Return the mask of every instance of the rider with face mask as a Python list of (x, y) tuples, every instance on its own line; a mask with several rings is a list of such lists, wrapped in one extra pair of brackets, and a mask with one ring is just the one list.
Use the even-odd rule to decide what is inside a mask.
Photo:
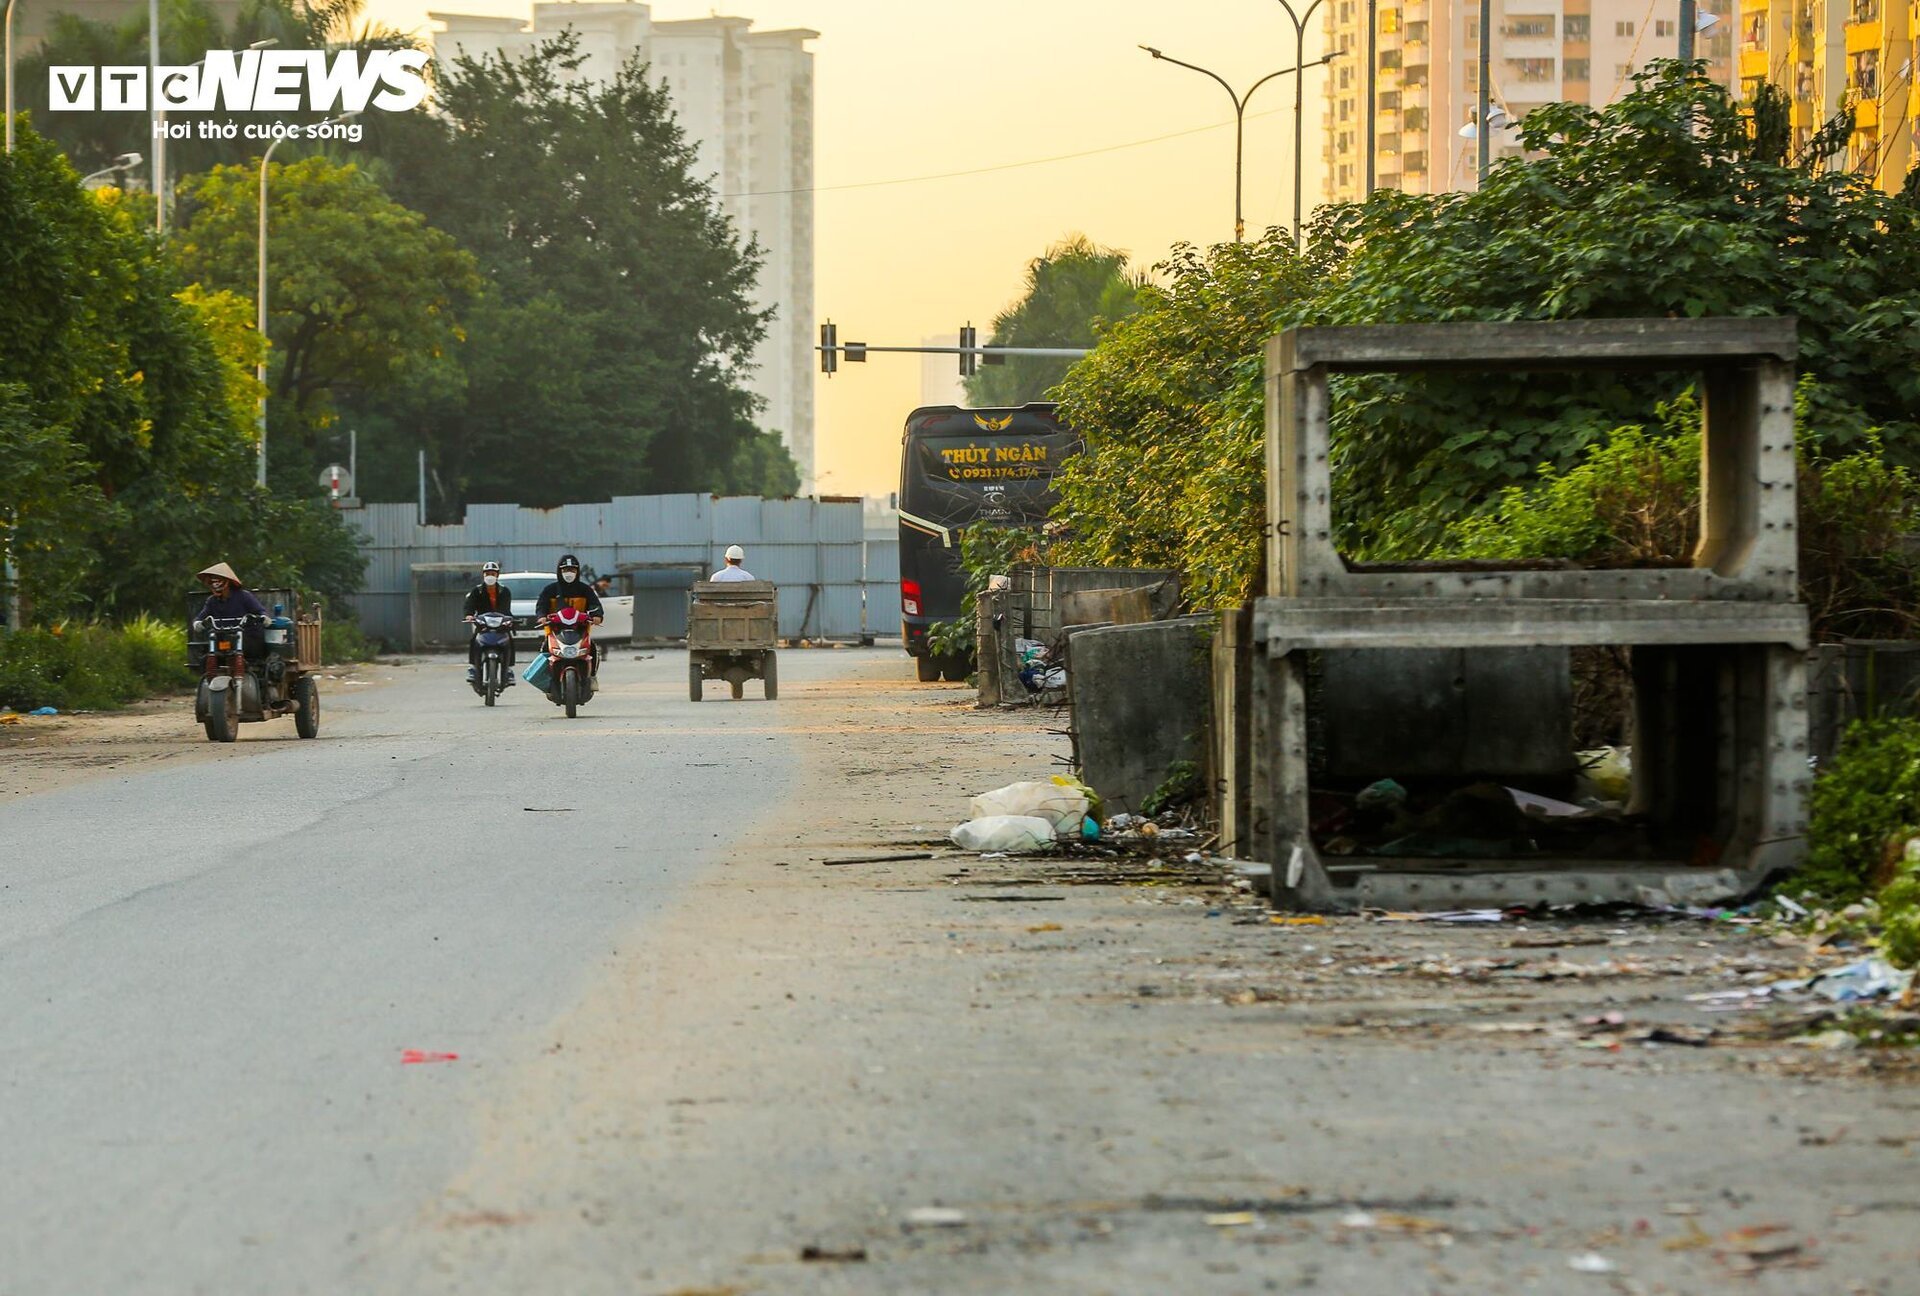
[[(466, 595), (463, 612), (465, 619), (470, 623), (479, 612), (497, 612), (510, 615), (512, 596), (510, 588), (500, 583), (500, 563), (488, 560), (482, 567), (482, 583), (472, 588)], [(476, 682), (478, 677), (479, 648), (477, 635), (470, 637), (468, 683)], [(510, 686), (517, 682), (513, 669), (514, 651), (512, 639), (509, 634), (506, 650), (505, 685)]]
[[(593, 586), (581, 579), (582, 569), (578, 558), (572, 554), (564, 554), (557, 565), (556, 580), (545, 587), (537, 599), (534, 611), (536, 618), (547, 618), (561, 608), (571, 608), (586, 613), (593, 624), (600, 624), (603, 614), (602, 603)], [(596, 669), (600, 653), (600, 647), (596, 639), (594, 646)]]

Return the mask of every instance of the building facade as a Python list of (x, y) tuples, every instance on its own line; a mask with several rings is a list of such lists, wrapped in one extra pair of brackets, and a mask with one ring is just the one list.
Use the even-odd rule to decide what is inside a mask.
[(763, 252), (753, 304), (774, 312), (747, 385), (763, 402), (759, 425), (779, 434), (799, 467), (803, 494), (814, 490), (814, 371), (811, 332), (814, 306), (813, 57), (805, 45), (819, 33), (803, 29), (752, 31), (750, 19), (720, 17), (656, 23), (647, 4), (611, 0), (605, 3), (536, 3), (529, 20), (436, 12), (429, 15), (445, 28), (435, 36), (436, 56), (445, 60), (457, 54), (520, 56), (566, 28), (576, 32), (584, 59), (578, 75), (586, 79), (608, 78), (626, 59), (637, 55), (671, 96), (678, 120), (697, 152), (696, 175), (710, 179), (722, 209)]
[(1813, 133), (1851, 103), (1855, 127), (1844, 155), (1834, 163), (1874, 177), (1880, 188), (1897, 189), (1920, 156), (1920, 94), (1915, 91), (1915, 37), (1920, 34), (1920, 0), (1739, 0), (1737, 71), (1742, 95), (1750, 98), (1759, 85), (1770, 82), (1790, 92), (1795, 148), (1804, 147)]
[[(1459, 133), (1475, 120), (1479, 91), (1479, 4), (1468, 0), (1366, 0), (1327, 0), (1324, 11), (1327, 49), (1342, 51), (1329, 76), (1324, 126), (1327, 200), (1358, 201), (1367, 191), (1367, 26), (1370, 12), (1378, 16), (1372, 144), (1375, 186), (1424, 194), (1475, 188), (1479, 140)], [(1491, 35), (1491, 101), (1515, 123), (1536, 107), (1556, 100), (1603, 106), (1632, 89), (1632, 76), (1654, 60), (1678, 55), (1679, 0), (1493, 0)], [(1707, 60), (1710, 76), (1730, 87), (1735, 83), (1734, 36), (1726, 9), (1742, 0), (1700, 0), (1699, 11), (1722, 19), (1696, 36), (1695, 56)], [(1519, 154), (1519, 141), (1513, 128), (1496, 126), (1490, 141), (1493, 159)]]

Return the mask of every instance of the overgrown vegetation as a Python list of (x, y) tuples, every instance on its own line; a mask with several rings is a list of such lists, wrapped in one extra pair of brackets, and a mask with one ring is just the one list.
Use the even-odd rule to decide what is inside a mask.
[(1047, 563), (1050, 544), (1042, 530), (1034, 528), (973, 526), (961, 532), (961, 563), (966, 576), (966, 590), (961, 603), (962, 615), (954, 620), (935, 623), (929, 630), (929, 648), (936, 655), (964, 655), (971, 659), (975, 652), (976, 623), (973, 610), (977, 596), (987, 591), (990, 576), (1009, 574), (1016, 565)]
[(110, 708), (154, 693), (187, 686), (192, 680), (186, 665), (185, 628), (143, 615), (116, 626), (66, 622), (0, 635), (0, 705), (23, 711), (45, 706), (66, 710)]
[[(1255, 244), (1177, 249), (1135, 316), (1114, 324), (1059, 388), (1064, 415), (1090, 446), (1060, 474), (1066, 555), (1074, 562), (1177, 567), (1196, 607), (1227, 607), (1245, 599), (1259, 566), (1264, 526), (1263, 342), (1289, 325), (1596, 318), (1796, 315), (1812, 407), (1803, 417), (1809, 509), (1829, 506), (1843, 533), (1825, 536), (1817, 510), (1807, 531), (1814, 552), (1890, 554), (1878, 528), (1899, 516), (1900, 473), (1920, 462), (1920, 203), (1824, 165), (1848, 134), (1839, 123), (1789, 160), (1767, 97), (1752, 122), (1721, 88), (1663, 62), (1604, 110), (1559, 103), (1530, 112), (1521, 128), (1528, 156), (1499, 162), (1478, 192), (1423, 195), (1381, 191), (1364, 203), (1322, 210), (1303, 254), (1277, 231)], [(1685, 541), (1674, 516), (1685, 448), (1661, 444), (1689, 416), (1688, 375), (1528, 376), (1377, 375), (1336, 380), (1333, 410), (1336, 543), (1360, 559), (1431, 557), (1465, 538), (1492, 547), (1496, 527), (1461, 532), (1462, 519), (1499, 516), (1512, 487), (1549, 486), (1525, 511), (1541, 539), (1630, 561)], [(1858, 634), (1850, 615), (1885, 602), (1851, 562), (1841, 583), (1821, 588), (1819, 563), (1808, 562), (1809, 597), (1828, 624)], [(1629, 444), (1595, 459), (1619, 435)]]
[[(1920, 834), (1920, 719), (1904, 718), (1858, 722), (1849, 729), (1837, 754), (1815, 781), (1811, 800), (1807, 865), (1791, 884), (1795, 894), (1805, 892), (1828, 904), (1852, 901), (1903, 873), (1898, 853), (1905, 841)], [(1920, 893), (1910, 889), (1915, 880), (1913, 867), (1904, 865), (1904, 888), (1891, 897), (1896, 907), (1920, 901)]]

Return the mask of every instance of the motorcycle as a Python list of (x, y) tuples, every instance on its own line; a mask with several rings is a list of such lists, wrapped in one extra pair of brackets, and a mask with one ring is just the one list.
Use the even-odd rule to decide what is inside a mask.
[(501, 691), (508, 686), (511, 678), (506, 659), (510, 647), (513, 619), (510, 614), (487, 611), (466, 619), (476, 625), (476, 637), (479, 647), (479, 660), (475, 679), (472, 683), (475, 693), (483, 697), (487, 706), (494, 706)]
[[(292, 638), (293, 622), (282, 616), (277, 605), (272, 619), (255, 615), (197, 620), (190, 626), (195, 636), (204, 635), (205, 654), (201, 661), (202, 676), (196, 697), (195, 714), (210, 741), (229, 743), (236, 741), (241, 721), (255, 722), (292, 714), (299, 738), (316, 738), (319, 727), (319, 696), (314, 677), (299, 657)], [(246, 636), (249, 626), (265, 626), (262, 657), (256, 661), (246, 654)]]
[(575, 717), (578, 708), (593, 696), (597, 686), (597, 650), (591, 636), (591, 623), (586, 613), (574, 608), (560, 608), (543, 620), (547, 631), (545, 651), (548, 660), (547, 697), (553, 702), (564, 707), (569, 718)]

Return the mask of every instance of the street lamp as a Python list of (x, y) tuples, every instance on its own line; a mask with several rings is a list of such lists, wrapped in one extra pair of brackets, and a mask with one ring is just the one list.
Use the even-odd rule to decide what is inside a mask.
[[(256, 482), (263, 489), (267, 481), (267, 423), (266, 410), (267, 388), (267, 301), (268, 165), (273, 152), (288, 137), (283, 136), (272, 141), (264, 152), (260, 163), (257, 256), (257, 329), (261, 350), (255, 374), (260, 388), (257, 400), (257, 422), (258, 449)], [(318, 123), (323, 126), (345, 121), (361, 114), (356, 110), (343, 113)]]
[[(1283, 68), (1257, 80), (1244, 94), (1236, 94), (1226, 80), (1211, 70), (1167, 56), (1159, 49), (1142, 45), (1141, 49), (1149, 53), (1154, 59), (1165, 61), (1200, 73), (1214, 80), (1228, 93), (1236, 114), (1236, 146), (1234, 176), (1235, 243), (1243, 241), (1244, 225), (1242, 210), (1243, 138), (1245, 109), (1253, 93), (1269, 81), (1285, 75), (1297, 74), (1299, 68)], [(1323, 65), (1330, 62), (1338, 53), (1331, 52), (1307, 66)]]
[(1718, 14), (1697, 12), (1697, 0), (1680, 0), (1678, 23), (1678, 58), (1683, 63), (1691, 63), (1695, 56), (1695, 35), (1706, 33), (1720, 21)]
[[(154, 140), (155, 151), (153, 181), (158, 210), (156, 214), (156, 230), (164, 233), (167, 208), (170, 198), (166, 177), (167, 134), (165, 128), (167, 117), (165, 102), (157, 83), (149, 87), (157, 125)], [(245, 49), (257, 50), (278, 44), (277, 38), (268, 38), (248, 44)], [(207, 61), (204, 55), (187, 66), (200, 67)]]
[(1303, 60), (1305, 26), (1324, 0), (1311, 0), (1303, 12), (1296, 12), (1289, 0), (1277, 0), (1294, 25), (1296, 37), (1294, 71), (1296, 79), (1293, 162), (1294, 166), (1293, 186), (1294, 192), (1293, 224), (1296, 241), (1304, 243), (1304, 232), (1302, 228), (1302, 178), (1304, 109), (1303, 96), (1304, 69), (1307, 65)]
[(83, 189), (94, 181), (119, 174), (139, 165), (143, 160), (141, 154), (128, 152), (117, 156), (112, 164), (101, 170), (83, 177), (80, 182)]
[(12, 154), (14, 143), (13, 47), (13, 17), (16, 0), (6, 0), (4, 18), (4, 46), (5, 76), (4, 103), (5, 109), (4, 146), (6, 154)]
[[(1512, 124), (1512, 119), (1504, 107), (1496, 105), (1486, 112), (1485, 123), (1490, 132)], [(1457, 131), (1460, 138), (1470, 140), (1477, 139), (1479, 135), (1478, 123), (1470, 120)]]

